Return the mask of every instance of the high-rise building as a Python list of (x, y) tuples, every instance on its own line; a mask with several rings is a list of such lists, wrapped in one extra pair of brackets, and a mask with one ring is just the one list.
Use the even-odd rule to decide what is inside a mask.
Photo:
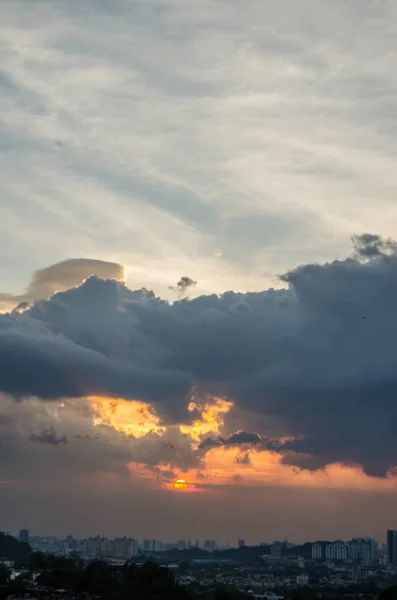
[(211, 552), (215, 550), (216, 548), (216, 544), (215, 540), (205, 540), (204, 545), (204, 550)]
[(375, 540), (371, 538), (357, 538), (359, 539), (354, 539), (348, 542), (348, 559), (355, 561), (363, 561), (369, 563), (375, 559), (377, 555), (377, 544)]
[(245, 547), (246, 543), (245, 545), (245, 540), (243, 539), (239, 539), (238, 542), (238, 548), (242, 548)]
[(18, 536), (19, 542), (23, 542), (28, 543), (29, 541), (29, 531), (25, 529), (21, 529), (19, 533), (19, 538)]
[(387, 530), (387, 554), (389, 564), (397, 565), (397, 530)]
[(327, 544), (325, 548), (325, 556), (327, 560), (346, 560), (348, 555), (348, 547), (345, 543), (341, 542), (337, 542), (335, 543)]
[(273, 542), (271, 545), (271, 556), (275, 558), (281, 558), (283, 545), (281, 542)]
[(153, 539), (151, 540), (144, 540), (143, 543), (143, 548), (144, 552), (158, 552), (163, 551), (165, 550), (165, 546), (164, 542), (157, 540)]
[(84, 540), (83, 549), (83, 556), (87, 558), (99, 558), (104, 557), (108, 554), (109, 550), (108, 542), (110, 541), (105, 538), (103, 538), (99, 536), (88, 538)]
[(71, 534), (66, 537), (66, 543), (69, 549), (73, 550), (77, 549), (76, 548), (77, 543), (72, 534)]
[(323, 557), (323, 553), (321, 544), (315, 543), (312, 546), (312, 559), (317, 560), (321, 560)]

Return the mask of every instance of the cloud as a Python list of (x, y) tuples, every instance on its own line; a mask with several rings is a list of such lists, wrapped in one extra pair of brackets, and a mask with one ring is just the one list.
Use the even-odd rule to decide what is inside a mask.
[(264, 448), (264, 443), (265, 441), (259, 434), (242, 431), (238, 431), (226, 438), (219, 436), (216, 438), (207, 438), (200, 443), (200, 449), (207, 449), (224, 446), (230, 446), (234, 447), (243, 446), (253, 446), (261, 444)]
[(0, 311), (10, 310), (20, 303), (24, 305), (20, 308), (26, 308), (25, 304), (31, 303), (40, 299), (47, 299), (57, 292), (64, 291), (79, 285), (86, 279), (93, 275), (103, 279), (113, 279), (121, 282), (125, 282), (125, 270), (123, 266), (119, 264), (95, 259), (78, 258), (76, 259), (68, 259), (39, 270), (35, 272), (30, 283), (27, 288), (25, 293), (21, 295), (14, 295), (7, 293), (0, 293)]
[[(104, 424), (95, 424), (95, 412), (91, 403), (84, 399), (67, 399), (45, 403), (36, 398), (29, 398), (17, 403), (6, 395), (0, 395), (0, 434), (2, 441), (2, 480), (16, 481), (20, 484), (36, 487), (51, 486), (69, 488), (77, 485), (84, 489), (97, 484), (104, 475), (125, 481), (134, 480), (135, 465), (143, 465), (148, 475), (153, 474), (160, 476), (164, 470), (164, 477), (169, 477), (172, 469), (185, 470), (201, 466), (201, 459), (194, 451), (189, 436), (184, 435), (175, 427), (165, 428), (162, 434), (150, 432), (138, 438), (124, 433)], [(49, 451), (51, 446), (56, 446), (56, 452)]]
[(245, 452), (245, 453), (240, 454), (235, 458), (235, 462), (236, 464), (245, 466), (247, 465), (251, 465), (251, 462), (249, 452)]
[(93, 275), (103, 279), (114, 279), (121, 282), (125, 282), (125, 267), (119, 264), (95, 259), (77, 258), (79, 259), (69, 259), (55, 264), (40, 270), (35, 273), (27, 290), (27, 296), (34, 299), (48, 298), (56, 292), (63, 291), (80, 285), (84, 280)]
[(191, 287), (195, 286), (198, 283), (186, 275), (180, 278), (175, 287), (171, 286), (170, 289), (177, 292), (179, 296), (182, 296), (186, 294), (187, 290)]
[[(335, 463), (362, 465), (367, 474), (383, 477), (397, 462), (392, 423), (397, 414), (394, 398), (397, 391), (395, 339), (396, 320), (394, 300), (397, 290), (397, 255), (393, 242), (367, 235), (355, 238), (353, 256), (330, 263), (304, 265), (283, 275), (287, 289), (241, 294), (229, 292), (170, 303), (145, 290), (133, 291), (115, 281), (104, 281), (91, 277), (78, 287), (55, 295), (47, 301), (40, 301), (23, 312), (15, 311), (0, 318), (0, 389), (17, 397), (35, 395), (44, 399), (96, 395), (147, 401), (167, 424), (195, 421), (199, 412), (188, 410), (194, 394), (198, 403), (203, 393), (231, 400), (240, 412), (251, 411), (261, 416), (256, 434), (242, 431), (202, 444), (200, 451), (211, 446), (249, 445), (281, 452), (285, 463), (312, 469)], [(280, 436), (289, 441), (279, 445)]]
[[(235, 403), (221, 434), (226, 440), (235, 430), (256, 431), (263, 439), (291, 439), (282, 460), (311, 470), (333, 461), (364, 465), (368, 474), (383, 475), (396, 461), (393, 438), (395, 383), (395, 253), (389, 242), (371, 234), (357, 238), (353, 255), (345, 260), (350, 232), (378, 231), (387, 240), (397, 230), (395, 148), (397, 73), (393, 64), (397, 6), (394, 2), (291, 0), (253, 3), (249, 12), (240, 0), (204, 1), (195, 5), (172, 0), (137, 2), (119, 0), (110, 17), (106, 0), (88, 1), (85, 9), (77, 12), (71, 2), (39, 2), (32, 12), (30, 0), (3, 1), (1, 53), (4, 57), (0, 101), (4, 124), (1, 144), (2, 200), (0, 208), (0, 234), (6, 259), (0, 267), (4, 293), (0, 298), (0, 311), (11, 310), (18, 302), (31, 302), (1, 320), (2, 341), (10, 351), (0, 373), (3, 388), (18, 396), (36, 393), (46, 399), (45, 410), (58, 405), (58, 394), (104, 393), (146, 398), (168, 423), (195, 417), (186, 410), (192, 392), (226, 396)], [(58, 262), (69, 256), (95, 256), (126, 264), (134, 291), (90, 280), (70, 293), (66, 289), (80, 284), (65, 273), (46, 272), (33, 284), (32, 297), (19, 293), (29, 274), (49, 261)], [(185, 272), (201, 283), (188, 295), (207, 294), (196, 300), (170, 304), (140, 289), (145, 286), (174, 301), (169, 285)], [(83, 437), (73, 446), (73, 432), (65, 431), (70, 443), (59, 445), (55, 454), (81, 452), (92, 442)], [(111, 443), (93, 448), (106, 454), (108, 467), (126, 463), (122, 447), (110, 457)], [(28, 447), (51, 456), (48, 445), (29, 442)], [(86, 276), (118, 277), (97, 272), (89, 264)], [(275, 275), (291, 269), (280, 284)], [(269, 285), (286, 286), (284, 291), (268, 290)]]
[[(395, 4), (336, 0), (320, 5), (314, 0), (255, 2), (248, 13), (239, 0), (219, 1), (214, 8), (207, 0), (195, 8), (173, 0), (164, 0), (159, 11), (157, 0), (137, 3), (120, 0), (110, 18), (104, 0), (88, 1), (87, 12), (76, 13), (65, 1), (42, 2), (26, 23), (22, 16), (30, 11), (31, 0), (2, 3), (2, 53), (6, 67), (1, 78), (1, 110), (5, 117), (1, 157), (3, 197), (0, 230), (4, 247), (11, 248), (0, 277), (16, 290), (27, 274), (52, 257), (54, 262), (68, 256), (110, 256), (128, 266), (135, 285), (152, 287), (171, 297), (168, 287), (183, 271), (200, 282), (200, 291), (261, 290), (265, 269), (271, 281), (293, 264), (344, 256), (349, 232), (375, 230), (389, 237), (397, 230), (394, 137), (396, 122), (393, 100), (397, 85), (393, 61), (397, 16)], [(223, 259), (212, 257), (220, 247)]]
[(40, 434), (31, 434), (29, 439), (32, 441), (50, 445), (55, 446), (69, 442), (68, 441), (66, 435), (60, 436), (57, 435), (53, 427), (50, 427), (42, 430)]

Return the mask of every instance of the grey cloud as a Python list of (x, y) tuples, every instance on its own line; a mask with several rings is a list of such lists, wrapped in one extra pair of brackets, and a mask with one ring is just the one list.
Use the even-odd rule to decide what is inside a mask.
[[(392, 424), (397, 417), (396, 336), (397, 255), (392, 241), (367, 235), (354, 238), (353, 256), (332, 263), (303, 265), (283, 276), (287, 289), (242, 294), (229, 292), (169, 303), (144, 290), (132, 291), (116, 282), (90, 278), (82, 285), (39, 302), (30, 309), (2, 316), (0, 320), (0, 388), (17, 396), (36, 394), (44, 398), (101, 394), (148, 400), (168, 423), (196, 417), (187, 410), (192, 383), (199, 390), (232, 399), (240, 411), (259, 415), (256, 438), (244, 439), (242, 431), (211, 442), (218, 445), (246, 443), (282, 452), (286, 463), (313, 468), (334, 462), (362, 465), (368, 474), (382, 476), (397, 463)], [(292, 440), (280, 448), (275, 441), (281, 435)]]
[(55, 446), (69, 442), (66, 435), (60, 436), (57, 435), (53, 427), (49, 427), (43, 430), (42, 430), (40, 434), (31, 434), (29, 439), (32, 441), (50, 445)]
[(224, 440), (224, 444), (234, 446), (232, 445), (251, 444), (257, 444), (261, 442), (261, 437), (256, 433), (249, 433), (242, 431), (240, 431), (233, 434), (228, 438)]
[[(181, 433), (178, 428), (170, 427), (165, 429), (164, 436), (151, 432), (138, 438), (126, 434), (106, 425), (95, 425), (93, 419), (95, 415), (90, 404), (82, 399), (43, 403), (37, 398), (30, 398), (17, 403), (5, 394), (0, 399), (0, 436), (2, 440), (2, 480), (13, 480), (23, 484), (34, 479), (34, 485), (40, 486), (45, 485), (48, 477), (54, 475), (53, 484), (67, 488), (78, 485), (86, 487), (92, 484), (93, 480), (105, 473), (124, 480), (129, 480), (132, 474), (127, 466), (131, 463), (138, 463), (159, 476), (164, 469), (164, 477), (168, 478), (173, 469), (187, 469), (201, 466), (201, 460), (193, 450), (190, 437)], [(49, 452), (49, 446), (56, 446), (56, 452)], [(164, 447), (164, 439), (170, 442)], [(86, 410), (80, 410), (86, 404)]]
[(0, 385), (2, 391), (21, 397), (33, 395), (46, 399), (95, 395), (112, 396), (153, 401), (172, 401), (170, 408), (176, 419), (183, 419), (183, 408), (179, 407), (177, 399), (187, 393), (189, 388), (188, 375), (176, 371), (136, 366), (125, 361), (106, 357), (98, 351), (85, 348), (60, 334), (55, 334), (49, 329), (39, 330), (26, 321), (26, 327), (15, 326), (15, 317), (6, 316), (0, 322)]
[(35, 273), (27, 290), (27, 296), (36, 299), (49, 297), (58, 291), (66, 290), (81, 284), (81, 282), (93, 274), (102, 279), (114, 279), (118, 281), (124, 281), (125, 277), (123, 266), (119, 264), (95, 259), (78, 258), (76, 259), (69, 259), (39, 270)]
[(57, 292), (62, 291), (78, 286), (86, 279), (92, 275), (96, 275), (102, 279), (114, 279), (118, 281), (123, 282), (125, 278), (124, 267), (119, 264), (95, 259), (78, 258), (74, 259), (69, 259), (39, 270), (35, 272), (30, 283), (27, 288), (25, 293), (18, 295), (14, 295), (6, 293), (0, 293), (0, 310), (9, 310), (22, 303), (24, 309), (26, 304), (41, 299), (48, 298)]
[(195, 286), (198, 283), (191, 278), (187, 276), (184, 276), (180, 278), (175, 287), (171, 286), (170, 289), (177, 292), (180, 296), (182, 296), (186, 294), (187, 290), (191, 287)]
[(281, 451), (284, 447), (283, 442), (279, 442), (277, 438), (273, 439), (263, 437), (257, 433), (253, 432), (247, 432), (242, 430), (232, 434), (226, 438), (219, 436), (215, 438), (210, 437), (205, 439), (200, 443), (199, 448), (202, 450), (209, 450), (209, 449), (223, 446), (228, 447), (249, 447), (264, 450)]

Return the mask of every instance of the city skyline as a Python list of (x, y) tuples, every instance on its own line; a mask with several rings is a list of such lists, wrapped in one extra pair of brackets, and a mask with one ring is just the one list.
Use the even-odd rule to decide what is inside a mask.
[(0, 75), (2, 201), (0, 206), (0, 514), (6, 528), (93, 535), (180, 539), (250, 540), (250, 544), (280, 537), (294, 540), (356, 538), (362, 531), (379, 540), (394, 523), (397, 492), (397, 451), (394, 427), (397, 417), (397, 306), (396, 114), (397, 76), (394, 61), (397, 30), (397, 3), (372, 0), (140, 0), (51, 0), (0, 1), (2, 71)]
[[(166, 540), (155, 537), (146, 536), (140, 537), (126, 534), (115, 536), (106, 536), (98, 532), (93, 535), (79, 537), (74, 535), (73, 531), (68, 532), (66, 535), (62, 536), (51, 533), (43, 533), (33, 532), (25, 528), (13, 531), (5, 528), (1, 529), (6, 535), (10, 535), (21, 541), (28, 543), (33, 540), (55, 540), (60, 541), (92, 539), (133, 539), (139, 544), (143, 544), (146, 542), (158, 542), (165, 545), (170, 545), (175, 548), (179, 545), (188, 548), (202, 548), (206, 542), (210, 542), (220, 548), (242, 548), (247, 546), (278, 545), (297, 546), (308, 543), (313, 544), (326, 542), (332, 544), (341, 542), (345, 544), (359, 540), (366, 541), (371, 540), (380, 546), (391, 547), (393, 543), (397, 544), (397, 529), (387, 529), (380, 540), (370, 536), (361, 534), (350, 539), (344, 538), (326, 539), (307, 539), (298, 543), (285, 537), (280, 536), (276, 539), (270, 541), (263, 538), (262, 541), (256, 544), (251, 544), (249, 539), (240, 537), (234, 540), (231, 538), (227, 541), (220, 541), (212, 538), (206, 539), (196, 539), (187, 537), (178, 539)], [(396, 553), (396, 563), (397, 561), (397, 551)]]

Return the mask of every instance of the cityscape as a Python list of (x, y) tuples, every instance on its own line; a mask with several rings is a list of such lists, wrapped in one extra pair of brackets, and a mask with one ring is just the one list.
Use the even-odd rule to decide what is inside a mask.
[[(19, 541), (30, 544), (32, 550), (55, 555), (66, 556), (72, 553), (79, 555), (83, 558), (90, 559), (94, 558), (128, 560), (137, 556), (164, 553), (172, 551), (190, 551), (199, 550), (216, 555), (217, 552), (248, 548), (249, 544), (243, 539), (237, 540), (235, 545), (227, 544), (219, 544), (214, 540), (188, 540), (180, 539), (172, 542), (153, 539), (139, 540), (126, 536), (110, 539), (99, 535), (82, 539), (77, 539), (71, 534), (62, 539), (52, 536), (31, 535), (27, 529), (23, 529), (16, 533), (5, 531), (7, 535), (17, 537)], [(286, 541), (277, 541), (270, 543), (261, 542), (258, 547), (262, 549), (264, 556), (268, 556), (274, 559), (291, 556), (301, 559), (299, 565), (304, 560), (316, 561), (357, 562), (368, 565), (378, 564), (384, 566), (397, 565), (397, 530), (388, 530), (386, 536), (386, 543), (380, 544), (373, 538), (358, 538), (346, 542), (341, 540), (330, 542), (309, 542), (302, 544), (296, 544)]]
[[(238, 539), (234, 545), (218, 545), (215, 540), (179, 540), (168, 542), (154, 539), (138, 540), (126, 536), (110, 539), (98, 535), (84, 539), (78, 539), (71, 534), (62, 539), (55, 536), (32, 535), (28, 530), (24, 529), (15, 534), (20, 544), (29, 545), (34, 553), (67, 559), (82, 560), (87, 564), (103, 561), (109, 564), (111, 568), (119, 568), (128, 563), (142, 565), (151, 561), (172, 571), (178, 583), (188, 589), (212, 589), (214, 585), (235, 589), (250, 596), (271, 599), (288, 597), (292, 590), (307, 589), (319, 592), (328, 588), (342, 594), (344, 590), (363, 590), (365, 585), (382, 587), (397, 577), (397, 530), (388, 530), (385, 535), (386, 543), (379, 544), (375, 539), (366, 537), (343, 541), (316, 541), (299, 544), (285, 541), (264, 542), (257, 546), (249, 546), (244, 539)], [(23, 574), (23, 569), (16, 567), (12, 559), (6, 556), (0, 556), (1, 565), (8, 568), (10, 580)], [(2, 535), (12, 536), (12, 532), (6, 532)], [(37, 572), (29, 575), (37, 577)]]

